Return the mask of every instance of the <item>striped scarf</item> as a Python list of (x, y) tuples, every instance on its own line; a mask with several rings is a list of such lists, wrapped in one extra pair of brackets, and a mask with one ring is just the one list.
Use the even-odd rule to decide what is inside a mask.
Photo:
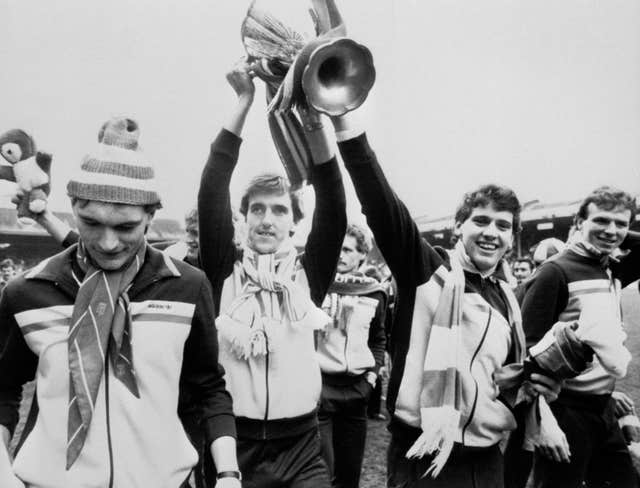
[(77, 262), (85, 274), (82, 282), (73, 274), (79, 286), (72, 314), (72, 326), (68, 335), (68, 350), (70, 377), (69, 394), (68, 435), (66, 468), (69, 469), (77, 459), (85, 442), (91, 421), (100, 384), (104, 374), (106, 357), (108, 354), (114, 376), (122, 382), (136, 398), (140, 398), (134, 370), (130, 336), (131, 322), (129, 299), (127, 293), (135, 277), (143, 265), (146, 252), (146, 243), (142, 244), (129, 264), (119, 271), (105, 271), (95, 267), (82, 242), (77, 246)]
[[(461, 387), (458, 369), (458, 357), (461, 346), (460, 327), (462, 323), (465, 280), (464, 270), (479, 272), (466, 253), (462, 243), (458, 242), (450, 254), (451, 271), (447, 274), (428, 334), (424, 365), (422, 390), (420, 396), (421, 434), (406, 454), (406, 458), (421, 458), (427, 454), (433, 454), (432, 462), (424, 475), (430, 474), (434, 478), (438, 476), (451, 454), (461, 421)], [(512, 335), (517, 358), (520, 359), (524, 350), (524, 334), (521, 327), (519, 311), (516, 301), (507, 283), (500, 281), (501, 287), (506, 296), (513, 329)], [(503, 269), (508, 265), (502, 260), (498, 265)], [(486, 276), (493, 274), (495, 268), (481, 275)]]
[[(383, 289), (380, 283), (374, 278), (366, 276), (358, 271), (346, 274), (337, 274), (327, 293), (326, 306), (324, 309), (332, 319), (332, 322), (328, 325), (341, 331), (346, 337), (349, 322), (354, 311), (354, 297), (370, 294)], [(325, 338), (327, 335), (325, 330)]]
[(247, 360), (253, 356), (263, 356), (276, 349), (282, 330), (282, 323), (286, 320), (294, 327), (304, 326), (313, 329), (321, 329), (331, 319), (311, 301), (308, 291), (293, 280), (299, 268), (298, 253), (290, 241), (275, 253), (267, 254), (259, 254), (248, 248), (243, 249), (243, 257), (241, 261), (236, 262), (233, 274), (235, 297), (215, 321), (219, 334), (229, 345), (238, 358)]

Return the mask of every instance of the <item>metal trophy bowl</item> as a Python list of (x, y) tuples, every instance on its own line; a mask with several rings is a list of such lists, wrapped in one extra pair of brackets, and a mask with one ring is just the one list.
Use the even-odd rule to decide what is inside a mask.
[[(317, 35), (310, 39), (287, 25), (265, 9), (266, 1), (259, 4), (254, 0), (249, 8), (241, 29), (242, 40), (257, 77), (264, 81), (267, 89), (268, 117), (272, 138), (292, 185), (299, 188), (308, 180), (311, 164), (310, 150), (302, 127), (293, 109), (303, 104), (330, 116), (339, 116), (357, 108), (363, 103), (375, 81), (375, 70), (371, 53), (366, 47), (346, 37), (346, 28), (333, 0), (310, 0), (313, 8), (309, 10)], [(291, 0), (290, 8), (298, 4), (299, 0)]]
[(346, 37), (339, 37), (331, 39), (317, 47), (311, 54), (302, 75), (302, 88), (309, 104), (315, 109), (330, 116), (339, 116), (357, 108), (366, 100), (367, 96), (375, 81), (375, 70), (371, 53), (366, 47)]

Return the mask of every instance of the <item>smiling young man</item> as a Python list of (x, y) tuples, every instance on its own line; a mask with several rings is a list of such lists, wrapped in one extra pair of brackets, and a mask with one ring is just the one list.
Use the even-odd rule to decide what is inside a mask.
[(311, 227), (303, 255), (298, 253), (290, 238), (303, 215), (298, 196), (283, 176), (269, 174), (260, 175), (251, 180), (241, 200), (240, 211), (246, 220), (247, 238), (240, 251), (235, 245), (229, 184), (238, 159), (243, 124), (254, 97), (255, 87), (245, 64), (240, 64), (226, 76), (238, 97), (237, 108), (212, 145), (209, 158), (203, 172), (198, 199), (200, 220), (201, 262), (213, 285), (214, 299), (220, 313), (217, 319), (221, 348), (220, 359), (226, 370), (227, 385), (233, 397), (238, 435), (238, 456), (245, 487), (323, 488), (329, 486), (327, 468), (320, 454), (316, 406), (320, 397), (321, 377), (314, 346), (314, 331), (324, 328), (331, 319), (319, 307), (333, 278), (346, 226), (345, 197), (340, 172), (318, 118), (305, 120), (305, 132), (313, 154), (314, 164), (311, 177), (317, 199)]
[[(56, 488), (119, 487), (145, 488), (150, 486), (184, 488), (198, 459), (178, 415), (178, 395), (188, 391), (191, 407), (210, 446), (210, 453), (219, 471), (229, 477), (220, 480), (216, 488), (240, 488), (235, 450), (235, 431), (231, 399), (225, 388), (224, 372), (217, 360), (218, 348), (210, 286), (204, 274), (151, 248), (144, 237), (161, 199), (155, 189), (154, 169), (138, 149), (139, 128), (134, 120), (116, 117), (103, 125), (96, 150), (85, 157), (67, 187), (79, 233), (79, 242), (45, 261), (8, 285), (0, 301), (0, 427), (3, 443), (0, 449), (0, 486)], [(12, 467), (8, 455), (9, 436), (17, 423), (22, 384), (36, 378), (36, 392)]]
[(376, 382), (379, 369), (383, 366), (386, 340), (384, 326), (387, 297), (379, 281), (374, 278), (366, 276), (359, 270), (371, 249), (370, 241), (361, 227), (351, 224), (347, 229), (337, 267), (337, 274), (322, 305), (333, 321), (318, 335), (318, 359), (321, 369), (323, 382), (319, 416), (323, 455), (328, 465), (333, 487), (358, 488), (364, 452), (367, 427), (367, 404)]
[[(585, 321), (596, 320), (600, 324), (610, 328), (613, 333), (623, 327), (620, 304), (620, 289), (640, 277), (640, 235), (628, 230), (635, 214), (635, 202), (629, 194), (609, 187), (600, 187), (587, 196), (580, 206), (575, 219), (576, 230), (567, 249), (539, 267), (524, 297), (522, 309), (524, 327), (528, 346), (534, 344), (557, 322)], [(543, 445), (535, 454), (534, 473), (535, 487), (579, 487), (584, 481), (590, 486), (603, 486), (607, 481), (611, 486), (630, 487), (636, 486), (634, 469), (616, 418), (616, 410), (625, 409), (625, 401), (612, 395), (616, 381), (595, 359), (586, 371), (575, 378), (565, 381), (557, 401), (551, 405), (560, 427), (564, 431), (570, 449), (570, 462), (563, 462), (556, 445)]]
[[(459, 239), (452, 251), (432, 247), (422, 237), (409, 212), (389, 185), (363, 131), (348, 117), (334, 119), (339, 148), (376, 241), (397, 282), (398, 295), (389, 347), (392, 365), (386, 404), (392, 416), (390, 424), (391, 440), (388, 453), (388, 488), (446, 487), (451, 488), (494, 488), (503, 486), (502, 454), (497, 444), (517, 425), (505, 392), (500, 392), (492, 376), (505, 365), (523, 360), (524, 342), (518, 305), (506, 280), (504, 255), (511, 246), (520, 224), (520, 204), (512, 190), (496, 185), (486, 185), (465, 195), (455, 214), (455, 233)], [(557, 386), (536, 385), (534, 389), (552, 398)], [(545, 378), (535, 376), (531, 378), (549, 383)]]

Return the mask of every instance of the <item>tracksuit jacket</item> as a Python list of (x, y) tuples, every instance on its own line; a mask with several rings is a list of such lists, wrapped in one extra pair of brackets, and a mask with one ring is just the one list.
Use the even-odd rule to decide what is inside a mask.
[[(303, 327), (292, 327), (283, 320), (281, 332), (284, 334), (277, 351), (247, 360), (239, 358), (221, 342), (220, 360), (226, 371), (227, 386), (233, 398), (239, 438), (264, 439), (295, 435), (317, 426), (316, 409), (321, 390), (320, 371), (315, 353), (313, 330)], [(212, 283), (214, 300), (217, 309), (224, 311), (226, 306), (232, 299), (234, 262), (243, 258), (233, 241), (234, 231), (229, 189), (230, 180), (238, 158), (241, 138), (223, 128), (211, 147), (211, 151), (203, 172), (198, 201), (201, 248), (200, 255), (203, 268)], [(311, 299), (316, 306), (320, 305), (333, 279), (346, 227), (345, 198), (340, 172), (335, 158), (312, 169), (312, 181), (316, 196), (316, 204), (310, 233), (295, 278), (297, 285), (308, 288)]]
[[(620, 290), (640, 277), (640, 233), (630, 232), (621, 247), (631, 252), (618, 260), (612, 260), (608, 266), (604, 266), (598, 258), (581, 255), (569, 248), (545, 263), (537, 270), (527, 287), (522, 306), (523, 323), (528, 346), (537, 343), (548, 330), (558, 321), (571, 322), (578, 320), (585, 310), (611, 317), (609, 321), (614, 327), (623, 327), (620, 300)], [(581, 394), (606, 395), (614, 391), (615, 379), (609, 375), (594, 356), (593, 361), (583, 373), (576, 377), (563, 382), (562, 391)], [(582, 319), (589, 321), (588, 316)]]
[[(357, 295), (347, 296), (353, 308), (344, 334), (339, 328), (329, 327), (325, 334), (319, 334), (317, 343), (318, 359), (323, 376), (361, 376), (369, 370), (377, 374), (384, 363), (384, 357), (386, 340), (384, 326), (387, 298), (385, 293), (381, 290), (365, 295)], [(325, 310), (329, 313), (328, 308), (331, 297), (327, 296), (323, 305)]]
[(131, 332), (134, 364), (141, 398), (135, 398), (123, 384), (112, 375), (107, 362), (86, 441), (79, 457), (69, 470), (65, 471), (66, 459), (69, 377), (67, 336), (78, 286), (72, 275), (83, 276), (75, 260), (76, 246), (71, 247), (43, 262), (8, 285), (0, 301), (0, 423), (13, 431), (17, 422), (22, 384), (36, 378), (36, 395), (14, 463), (14, 472), (30, 488), (178, 487), (187, 479), (198, 458), (177, 414), (179, 394), (187, 390), (192, 415), (200, 419), (209, 442), (223, 435), (236, 436), (231, 399), (225, 388), (224, 372), (217, 361), (217, 341), (210, 285), (202, 272), (149, 247), (145, 261), (129, 292), (132, 317)]
[[(444, 280), (450, 271), (449, 256), (445, 250), (431, 247), (421, 236), (407, 209), (390, 187), (364, 134), (338, 144), (347, 169), (351, 175), (364, 214), (380, 249), (397, 282), (398, 296), (389, 347), (393, 366), (388, 387), (387, 406), (393, 417), (389, 429), (396, 440), (410, 446), (420, 433), (420, 396), (422, 389), (427, 337), (420, 316), (435, 313)], [(466, 283), (463, 303), (462, 344), (458, 369), (461, 375), (462, 399), (461, 411), (463, 420), (459, 428), (457, 442), (463, 446), (488, 447), (500, 441), (506, 432), (515, 428), (515, 419), (508, 404), (501, 396), (492, 378), (494, 371), (514, 359), (514, 331), (511, 325), (515, 317), (508, 317), (508, 301), (498, 281), (507, 279), (497, 273), (485, 278), (465, 270)]]

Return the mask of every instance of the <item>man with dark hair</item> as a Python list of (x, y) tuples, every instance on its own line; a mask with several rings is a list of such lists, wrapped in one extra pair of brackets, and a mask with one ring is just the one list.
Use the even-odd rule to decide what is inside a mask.
[(513, 275), (516, 279), (519, 286), (521, 284), (532, 275), (535, 269), (535, 266), (532, 259), (525, 257), (521, 258), (518, 258), (514, 260), (512, 267)]
[[(171, 258), (147, 245), (145, 235), (160, 201), (155, 182), (153, 167), (138, 149), (139, 128), (134, 120), (119, 117), (110, 120), (101, 128), (97, 150), (87, 155), (67, 186), (79, 232), (79, 241), (8, 284), (0, 301), (0, 432), (4, 444), (0, 449), (0, 486), (15, 488), (41, 486), (50, 488), (123, 486), (137, 488), (153, 486), (184, 487), (198, 459), (178, 415), (178, 398), (186, 391), (189, 395), (191, 408), (219, 473), (230, 475), (238, 472), (235, 450), (235, 430), (231, 398), (225, 388), (224, 371), (218, 363), (218, 348), (210, 286), (203, 272)], [(22, 384), (36, 378), (36, 392), (12, 467), (8, 455), (9, 437), (17, 423)], [(224, 478), (216, 488), (238, 488), (241, 484), (237, 478)]]
[(233, 398), (238, 434), (238, 457), (245, 487), (324, 488), (330, 485), (325, 463), (321, 457), (316, 407), (320, 397), (321, 379), (314, 344), (315, 330), (323, 329), (330, 319), (319, 307), (333, 278), (346, 226), (345, 197), (340, 172), (318, 118), (304, 117), (305, 132), (313, 154), (312, 179), (316, 197), (316, 206), (304, 254), (299, 255), (290, 238), (302, 214), (296, 195), (285, 178), (275, 175), (263, 175), (252, 180), (243, 196), (240, 211), (245, 216), (247, 237), (240, 251), (234, 244), (229, 183), (238, 159), (243, 124), (254, 97), (255, 87), (244, 63), (231, 71), (226, 77), (239, 98), (237, 108), (212, 145), (210, 155), (203, 172), (198, 199), (199, 205), (202, 266), (212, 282), (215, 302), (220, 313), (217, 319), (221, 349), (220, 359), (227, 372), (226, 381)]
[(291, 190), (288, 180), (281, 175), (272, 173), (265, 173), (255, 176), (249, 184), (242, 195), (239, 212), (246, 218), (249, 211), (249, 203), (252, 197), (261, 194), (283, 194), (288, 193), (291, 200), (291, 205), (294, 224), (296, 224), (304, 217), (299, 193)]
[(341, 488), (358, 488), (364, 452), (367, 426), (367, 404), (376, 382), (379, 371), (384, 363), (386, 294), (378, 280), (366, 276), (359, 270), (372, 246), (363, 229), (351, 223), (347, 228), (337, 267), (337, 272), (334, 282), (330, 287), (323, 307), (333, 320), (318, 336), (318, 359), (322, 373), (322, 392), (319, 415), (323, 455), (328, 464), (333, 486)]
[[(629, 226), (635, 215), (634, 201), (629, 194), (609, 187), (600, 187), (587, 196), (580, 206), (575, 218), (576, 231), (570, 240), (569, 247), (540, 266), (529, 285), (522, 304), (523, 321), (528, 345), (536, 344), (557, 322), (593, 322), (610, 329), (612, 335), (620, 332), (623, 326), (620, 305), (620, 289), (640, 277), (640, 235), (629, 231)], [(558, 399), (551, 406), (568, 443), (569, 451), (565, 452), (560, 445), (541, 445), (535, 454), (534, 471), (535, 487), (556, 487), (603, 486), (607, 482), (616, 487), (636, 487), (634, 471), (626, 445), (616, 419), (616, 411), (630, 410), (629, 403), (623, 395), (612, 396), (616, 382), (595, 357), (587, 369), (577, 377), (565, 381)]]
[[(446, 487), (450, 488), (503, 487), (502, 455), (498, 444), (516, 424), (510, 405), (516, 392), (500, 389), (493, 377), (504, 365), (523, 361), (524, 341), (518, 305), (506, 280), (504, 255), (512, 245), (514, 233), (519, 230), (520, 204), (512, 190), (495, 185), (486, 185), (466, 195), (456, 213), (455, 232), (459, 239), (452, 251), (431, 247), (421, 236), (407, 209), (390, 187), (363, 132), (346, 117), (334, 119), (340, 150), (377, 243), (397, 282), (398, 292), (390, 349), (393, 365), (387, 395), (387, 407), (393, 417), (390, 424), (391, 438), (388, 455), (388, 488)], [(542, 375), (533, 375), (534, 390), (552, 399), (558, 386)]]

